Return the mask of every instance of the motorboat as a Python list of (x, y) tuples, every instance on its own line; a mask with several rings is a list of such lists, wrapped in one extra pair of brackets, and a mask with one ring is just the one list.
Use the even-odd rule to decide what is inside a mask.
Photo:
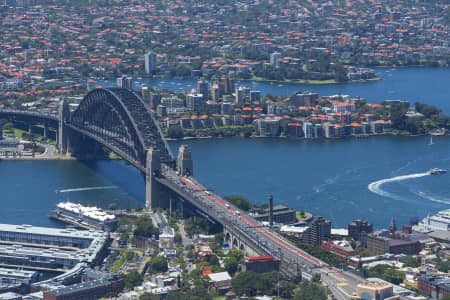
[(439, 175), (447, 173), (447, 170), (443, 169), (435, 168), (431, 169), (430, 169), (428, 173), (431, 175)]

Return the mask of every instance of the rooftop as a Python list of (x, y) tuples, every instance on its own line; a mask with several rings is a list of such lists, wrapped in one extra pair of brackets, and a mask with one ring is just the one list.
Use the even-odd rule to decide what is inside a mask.
[(67, 229), (44, 227), (40, 227), (29, 225), (18, 225), (4, 224), (0, 224), (0, 232), (12, 232), (32, 234), (39, 235), (54, 236), (75, 238), (88, 239), (94, 239), (98, 237), (103, 236), (105, 233), (101, 231), (92, 231), (71, 229)]

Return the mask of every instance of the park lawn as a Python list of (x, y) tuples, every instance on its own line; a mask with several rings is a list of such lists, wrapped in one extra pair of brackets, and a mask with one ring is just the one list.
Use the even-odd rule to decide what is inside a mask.
[(307, 215), (305, 214), (302, 216), (300, 212), (298, 211), (297, 210), (296, 215), (297, 219), (299, 220), (303, 220), (307, 218)]

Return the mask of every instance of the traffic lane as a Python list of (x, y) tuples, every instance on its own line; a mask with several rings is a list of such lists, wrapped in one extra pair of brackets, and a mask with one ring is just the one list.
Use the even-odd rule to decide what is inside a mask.
[(306, 260), (317, 266), (321, 266), (321, 263), (314, 259), (308, 256), (307, 254), (295, 249), (294, 247), (287, 244), (287, 243), (276, 237), (271, 233), (259, 227), (254, 223), (244, 216), (242, 214), (237, 208), (235, 211), (231, 210), (226, 204), (214, 197), (202, 187), (192, 182), (191, 180), (184, 177), (181, 177), (180, 181), (183, 183), (186, 183), (193, 187), (195, 190), (200, 191), (205, 194), (206, 194), (208, 198), (216, 203), (221, 207), (226, 208), (239, 218), (249, 225), (255, 228), (262, 233), (269, 239), (277, 243), (277, 244), (302, 257)]

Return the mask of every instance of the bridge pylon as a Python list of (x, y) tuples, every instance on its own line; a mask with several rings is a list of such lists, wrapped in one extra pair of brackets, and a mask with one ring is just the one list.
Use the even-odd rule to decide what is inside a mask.
[(65, 124), (69, 119), (70, 117), (70, 112), (69, 107), (66, 101), (67, 100), (61, 100), (59, 106), (59, 111), (58, 109), (59, 115), (58, 134), (58, 152), (62, 154), (66, 154), (68, 149), (68, 137), (67, 128)]
[(160, 151), (157, 149), (151, 148), (147, 150), (146, 163), (146, 202), (145, 204), (147, 209), (164, 208), (163, 194), (161, 185), (154, 178), (161, 176), (161, 168)]
[(179, 149), (178, 156), (178, 171), (181, 176), (189, 176), (193, 175), (193, 165), (192, 154), (190, 150), (187, 145), (181, 145)]

